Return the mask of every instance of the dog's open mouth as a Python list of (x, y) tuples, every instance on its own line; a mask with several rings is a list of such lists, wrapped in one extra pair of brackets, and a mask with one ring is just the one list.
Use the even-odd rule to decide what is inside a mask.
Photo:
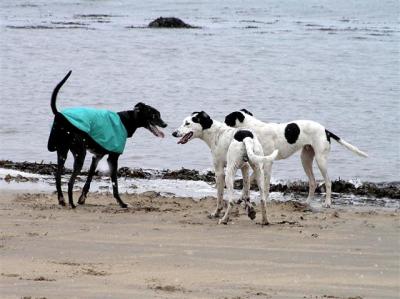
[(191, 138), (193, 136), (193, 132), (190, 132), (186, 134), (176, 143), (180, 144), (184, 144), (188, 142)]
[(159, 130), (157, 126), (153, 125), (149, 125), (149, 130), (157, 137), (164, 138), (164, 134), (160, 129)]

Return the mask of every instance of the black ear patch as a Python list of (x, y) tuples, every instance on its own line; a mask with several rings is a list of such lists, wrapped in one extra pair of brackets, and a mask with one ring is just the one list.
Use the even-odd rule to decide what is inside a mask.
[(240, 120), (238, 121), (243, 122), (244, 118), (245, 118), (243, 114), (240, 112), (236, 111), (231, 113), (225, 117), (225, 124), (231, 127), (234, 127), (236, 124), (236, 120)]
[(239, 111), (241, 111), (251, 116), (253, 116), (253, 114), (249, 111), (246, 109), (242, 109)]
[(140, 102), (136, 104), (135, 107), (136, 108), (140, 108), (145, 106), (147, 105), (141, 102)]
[(193, 112), (192, 115), (196, 114), (196, 115), (192, 117), (192, 121), (201, 125), (203, 130), (207, 129), (211, 127), (213, 123), (213, 121), (207, 113), (203, 111), (199, 112)]
[(291, 123), (287, 125), (285, 129), (285, 137), (288, 143), (290, 144), (294, 144), (297, 140), (299, 136), (300, 132), (300, 130), (299, 126), (295, 123)]
[(240, 142), (242, 142), (245, 138), (249, 137), (252, 138), (254, 137), (252, 132), (247, 130), (241, 130), (237, 131), (234, 135), (234, 139)]

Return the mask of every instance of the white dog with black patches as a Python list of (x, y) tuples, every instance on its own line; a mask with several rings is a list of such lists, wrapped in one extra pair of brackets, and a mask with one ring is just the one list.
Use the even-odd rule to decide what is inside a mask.
[[(277, 160), (285, 159), (301, 149), (301, 159), (304, 170), (309, 179), (309, 192), (307, 202), (309, 202), (313, 199), (316, 187), (316, 181), (313, 172), (312, 166), (314, 157), (325, 182), (326, 190), (325, 207), (331, 207), (331, 182), (328, 175), (327, 168), (327, 162), (331, 144), (330, 141), (333, 139), (357, 155), (364, 157), (369, 157), (366, 153), (335, 135), (320, 124), (316, 122), (308, 120), (299, 120), (281, 124), (273, 123), (266, 123), (257, 119), (245, 109), (226, 115), (225, 122), (228, 126), (238, 128), (247, 128), (253, 130), (258, 137), (262, 145), (265, 154), (278, 150)], [(265, 165), (265, 188), (268, 195), (269, 192), (271, 169), (272, 165)]]
[[(175, 137), (181, 137), (177, 144), (184, 144), (193, 139), (198, 138), (204, 141), (209, 147), (211, 151), (215, 170), (217, 193), (217, 206), (215, 212), (210, 215), (214, 217), (219, 217), (223, 206), (223, 195), (225, 183), (228, 191), (228, 206), (224, 215), (218, 223), (227, 224), (230, 212), (234, 205), (233, 192), (235, 174), (240, 167), (243, 175), (243, 190), (241, 199), (237, 202), (245, 201), (246, 208), (250, 219), (255, 219), (255, 212), (249, 201), (249, 190), (250, 186), (249, 169), (250, 164), (255, 174), (260, 193), (261, 207), (262, 217), (261, 224), (265, 225), (269, 223), (266, 216), (266, 190), (264, 186), (264, 169), (269, 167), (278, 155), (278, 151), (274, 151), (268, 156), (264, 156), (262, 147), (255, 134), (249, 130), (237, 129), (231, 128), (220, 122), (211, 119), (209, 115), (203, 111), (199, 112), (194, 112), (192, 115), (185, 118), (182, 125), (171, 134)], [(226, 177), (224, 180), (224, 168), (226, 165)]]

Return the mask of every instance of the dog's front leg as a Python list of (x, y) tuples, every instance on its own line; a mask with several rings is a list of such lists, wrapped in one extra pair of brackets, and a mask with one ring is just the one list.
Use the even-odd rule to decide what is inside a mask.
[(216, 209), (210, 216), (214, 218), (219, 218), (221, 212), (223, 208), (223, 195), (225, 184), (225, 179), (224, 170), (223, 166), (219, 166), (215, 168), (215, 173), (217, 192), (217, 205)]
[(105, 155), (94, 155), (92, 158), (92, 160), (88, 175), (86, 182), (84, 186), (80, 197), (78, 201), (78, 203), (82, 205), (85, 204), (86, 197), (88, 192), (89, 192), (91, 182), (94, 174), (96, 170), (97, 166), (99, 162), (104, 156)]
[(121, 199), (119, 195), (117, 177), (118, 162), (119, 154), (110, 154), (107, 160), (109, 167), (110, 171), (110, 175), (112, 183), (113, 193), (114, 197), (118, 203), (122, 208), (127, 208), (127, 204), (124, 203)]

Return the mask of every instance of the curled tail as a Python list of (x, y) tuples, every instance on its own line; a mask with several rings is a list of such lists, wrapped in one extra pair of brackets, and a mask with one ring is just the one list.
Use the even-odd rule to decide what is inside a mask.
[(257, 155), (254, 152), (254, 142), (252, 138), (245, 138), (243, 141), (246, 149), (247, 155), (250, 161), (254, 163), (269, 163), (273, 162), (276, 158), (278, 154), (278, 150), (273, 150), (275, 151), (271, 154), (267, 156), (263, 156)]
[(58, 113), (58, 111), (56, 107), (56, 101), (57, 95), (59, 91), (63, 85), (67, 80), (71, 74), (72, 72), (73, 71), (69, 71), (65, 77), (60, 81), (54, 89), (52, 94), (51, 101), (51, 108), (54, 115)]
[(328, 141), (330, 142), (330, 138), (332, 138), (340, 144), (345, 147), (349, 150), (358, 155), (364, 157), (368, 157), (368, 154), (360, 150), (355, 146), (347, 142), (331, 132), (327, 130), (325, 130)]

